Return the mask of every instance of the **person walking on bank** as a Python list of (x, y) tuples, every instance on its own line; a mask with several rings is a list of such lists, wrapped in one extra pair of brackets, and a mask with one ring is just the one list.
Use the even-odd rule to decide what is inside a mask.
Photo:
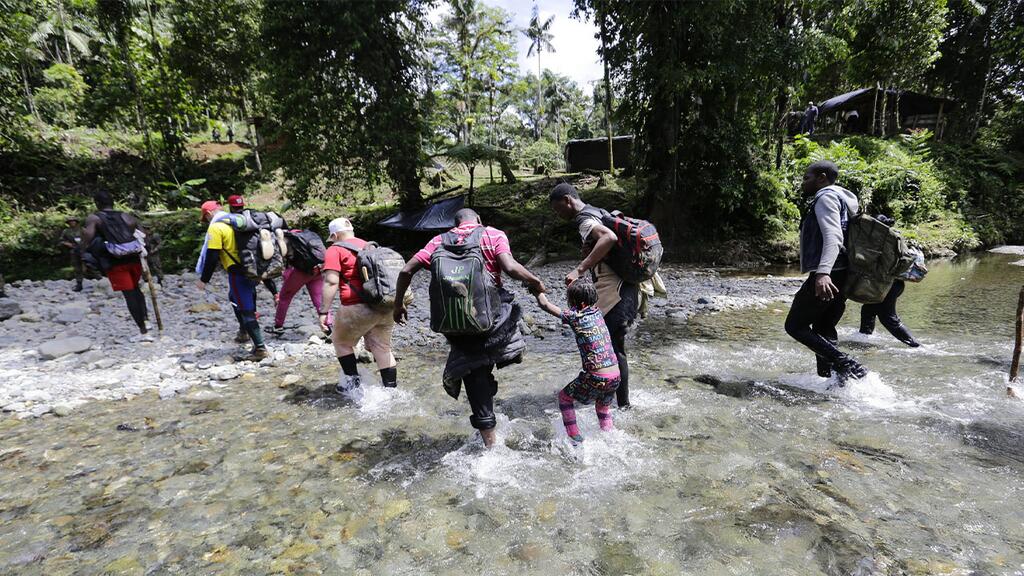
[[(94, 195), (94, 201), (98, 211), (88, 216), (81, 234), (80, 253), (92, 249), (102, 253), (102, 260), (110, 263), (105, 268), (112, 290), (121, 292), (124, 298), (130, 314), (139, 329), (143, 340), (153, 340), (148, 334), (146, 322), (148, 311), (145, 297), (139, 286), (142, 275), (142, 266), (140, 258), (143, 246), (135, 236), (139, 221), (132, 215), (114, 210), (112, 197), (107, 190), (99, 190)], [(102, 249), (98, 248), (97, 244), (102, 244)]]
[(162, 245), (162, 239), (159, 233), (143, 225), (143, 230), (146, 234), (145, 243), (147, 254), (146, 258), (153, 277), (157, 279), (158, 283), (162, 286), (164, 277), (160, 252)]
[(568, 286), (583, 274), (590, 273), (598, 294), (597, 305), (604, 316), (619, 364), (620, 380), (616, 393), (618, 408), (630, 409), (629, 390), (629, 370), (626, 343), (627, 332), (636, 319), (640, 302), (639, 285), (623, 281), (605, 261), (618, 239), (614, 232), (601, 224), (601, 210), (582, 202), (577, 190), (571, 184), (561, 183), (556, 186), (549, 195), (550, 204), (554, 212), (563, 219), (573, 221), (577, 228), (583, 244), (584, 259), (564, 278)]
[[(360, 338), (364, 339), (365, 347), (374, 357), (384, 387), (393, 388), (397, 386), (397, 363), (392, 351), (392, 334), (395, 322), (391, 311), (388, 307), (371, 305), (362, 301), (363, 279), (359, 276), (357, 262), (359, 252), (367, 246), (367, 242), (355, 236), (354, 228), (347, 218), (337, 218), (329, 223), (329, 246), (326, 251), (323, 268), (323, 296), (318, 313), (321, 329), (330, 334), (341, 369), (336, 389), (339, 393), (356, 394), (362, 383), (357, 368), (356, 346)], [(332, 330), (330, 322), (330, 311), (335, 295), (340, 292), (341, 305), (334, 317)]]
[(82, 231), (77, 217), (69, 216), (66, 220), (67, 227), (62, 232), (60, 238), (60, 244), (68, 251), (69, 259), (75, 275), (76, 284), (72, 291), (79, 292), (83, 290), (84, 267), (82, 259), (81, 244)]
[(844, 237), (849, 218), (858, 212), (859, 204), (857, 197), (850, 191), (835, 184), (839, 174), (837, 166), (832, 161), (819, 161), (809, 165), (804, 174), (801, 187), (804, 197), (810, 200), (800, 225), (800, 271), (810, 274), (795, 296), (785, 323), (785, 329), (788, 334), (816, 354), (818, 375), (826, 378), (834, 375), (840, 387), (850, 378), (862, 378), (868, 371), (855, 360), (837, 349), (838, 338), (836, 327), (845, 310), (846, 296), (845, 291), (848, 263), (844, 248)]
[(815, 125), (816, 119), (819, 113), (819, 108), (815, 106), (814, 102), (810, 102), (808, 108), (805, 110), (803, 122), (804, 124), (802, 132), (806, 133), (809, 135), (813, 135), (815, 130)]
[(269, 356), (256, 315), (256, 283), (248, 278), (240, 263), (240, 256), (234, 229), (225, 220), (230, 217), (216, 201), (210, 200), (203, 203), (201, 207), (201, 219), (209, 225), (196, 269), (201, 278), (197, 283), (199, 290), (205, 290), (219, 262), (228, 275), (229, 291), (229, 300), (239, 325), (239, 333), (235, 340), (240, 343), (251, 341), (253, 345), (248, 354), (236, 357), (238, 361), (259, 361)]
[[(506, 234), (501, 230), (483, 226), (478, 214), (470, 209), (462, 209), (455, 214), (456, 227), (434, 238), (408, 261), (398, 278), (393, 315), (396, 322), (404, 323), (408, 317), (405, 296), (414, 274), (440, 260), (434, 256), (450, 253), (449, 247), (462, 247), (470, 252), (473, 259), (482, 258), (486, 274), (476, 279), (495, 293), (476, 295), (496, 305), (490, 326), (485, 332), (463, 335), (446, 335), (450, 350), (444, 371), (443, 382), (446, 392), (457, 400), (463, 385), (472, 410), (470, 423), (480, 434), (486, 447), (492, 447), (496, 440), (493, 399), (497, 391), (497, 382), (493, 374), (494, 369), (521, 362), (526, 345), (519, 328), (522, 312), (513, 295), (502, 286), (502, 273), (527, 284), (532, 295), (546, 291), (542, 281), (514, 259)], [(431, 324), (435, 324), (433, 301)]]
[[(244, 215), (246, 211), (245, 202), (243, 196), (239, 195), (230, 195), (227, 199), (228, 208), (231, 214), (237, 214)], [(272, 296), (276, 307), (280, 301), (280, 294), (273, 278), (266, 278), (262, 283)]]

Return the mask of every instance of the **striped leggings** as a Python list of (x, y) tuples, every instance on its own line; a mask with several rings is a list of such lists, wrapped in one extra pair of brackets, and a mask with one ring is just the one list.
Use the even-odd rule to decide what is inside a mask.
[[(567, 434), (571, 437), (576, 438), (580, 436), (579, 429), (577, 425), (574, 406), (575, 402), (573, 398), (563, 391), (558, 392), (558, 403), (562, 418), (563, 425), (565, 426)], [(595, 408), (601, 430), (608, 431), (614, 428), (610, 404), (602, 404), (595, 401)]]

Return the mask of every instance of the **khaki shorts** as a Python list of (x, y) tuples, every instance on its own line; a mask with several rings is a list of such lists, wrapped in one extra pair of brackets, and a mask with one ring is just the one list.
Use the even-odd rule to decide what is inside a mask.
[(342, 305), (335, 314), (332, 336), (333, 344), (351, 347), (355, 347), (360, 338), (365, 338), (365, 347), (375, 355), (390, 353), (392, 332), (395, 325), (392, 310), (388, 308), (377, 309), (364, 304)]

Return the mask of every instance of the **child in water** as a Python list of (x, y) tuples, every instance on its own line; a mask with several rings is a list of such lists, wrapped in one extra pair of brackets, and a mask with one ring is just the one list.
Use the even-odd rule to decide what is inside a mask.
[(585, 404), (595, 403), (598, 420), (602, 430), (609, 431), (614, 428), (611, 412), (611, 405), (620, 382), (620, 376), (617, 358), (614, 352), (609, 331), (601, 311), (596, 305), (598, 297), (595, 286), (589, 280), (578, 279), (567, 287), (568, 309), (563, 311), (551, 304), (544, 293), (537, 294), (537, 301), (541, 308), (550, 314), (559, 318), (573, 330), (582, 360), (583, 369), (577, 377), (558, 393), (558, 404), (568, 436), (577, 444), (584, 441), (576, 423), (574, 402)]

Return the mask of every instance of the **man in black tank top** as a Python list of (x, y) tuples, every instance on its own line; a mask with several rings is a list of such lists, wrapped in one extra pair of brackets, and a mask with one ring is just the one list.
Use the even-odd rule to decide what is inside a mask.
[[(87, 217), (82, 232), (82, 252), (89, 251), (95, 239), (110, 244), (126, 244), (132, 240), (139, 223), (134, 216), (113, 209), (113, 199), (107, 190), (100, 190), (93, 195), (98, 211)], [(121, 292), (131, 315), (139, 329), (143, 340), (151, 341), (146, 324), (148, 313), (144, 294), (139, 287), (142, 271), (141, 261), (139, 254), (131, 254), (120, 257), (109, 257), (110, 267), (105, 271), (113, 290)]]

